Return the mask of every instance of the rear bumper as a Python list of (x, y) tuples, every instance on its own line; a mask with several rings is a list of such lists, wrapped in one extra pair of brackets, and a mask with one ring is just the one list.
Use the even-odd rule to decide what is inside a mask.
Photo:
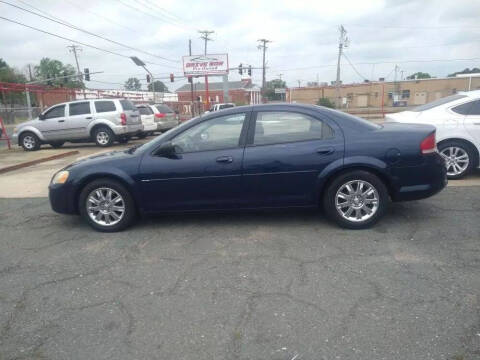
[(143, 124), (143, 131), (145, 132), (149, 131), (153, 131), (157, 130), (157, 124), (153, 123), (149, 124)]
[(176, 120), (158, 120), (160, 121), (156, 122), (157, 128), (157, 130), (167, 130), (172, 128), (178, 125), (179, 124), (178, 120), (174, 119)]
[(445, 164), (443, 158), (437, 153), (425, 156), (425, 163), (419, 166), (396, 168), (392, 169), (393, 176), (398, 182), (399, 186), (395, 186), (395, 190), (392, 194), (392, 201), (401, 201), (416, 200), (430, 197), (441, 191), (448, 183)]
[(122, 126), (123, 125), (116, 126), (112, 128), (113, 132), (117, 135), (131, 135), (139, 133), (143, 131), (143, 126), (140, 122), (140, 124), (134, 124)]

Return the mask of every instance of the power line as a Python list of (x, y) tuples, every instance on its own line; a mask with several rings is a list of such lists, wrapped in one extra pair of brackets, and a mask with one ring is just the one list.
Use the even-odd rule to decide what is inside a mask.
[(356, 73), (358, 76), (364, 80), (367, 80), (367, 78), (362, 75), (356, 68), (352, 63), (345, 53), (343, 53), (344, 58), (345, 58), (352, 68)]
[(354, 24), (350, 24), (348, 25), (352, 27), (371, 28), (380, 28), (384, 29), (388, 28), (397, 29), (448, 29), (455, 28), (453, 29), (466, 28), (480, 28), (480, 26), (402, 26), (388, 25), (384, 26), (380, 25), (376, 26), (377, 25), (370, 25)]
[[(56, 34), (37, 28), (17, 21), (7, 18), (0, 16), (0, 19), (26, 27), (55, 37), (75, 43), (104, 52), (108, 53), (125, 58), (130, 59), (130, 56), (125, 55), (112, 51), (105, 49), (69, 38)], [(146, 63), (159, 66), (165, 67), (169, 67), (174, 68), (164, 64), (153, 63), (155, 62), (143, 61)]]
[(148, 8), (169, 20), (174, 22), (182, 26), (190, 26), (190, 25), (179, 18), (180, 17), (170, 15), (166, 10), (160, 7), (154, 3), (150, 3), (146, 0), (135, 0), (137, 3), (147, 8)]
[(118, 2), (124, 6), (129, 8), (137, 12), (140, 12), (146, 15), (161, 21), (164, 21), (171, 24), (172, 25), (182, 28), (184, 27), (165, 18), (161, 18), (155, 15), (148, 12), (144, 11), (141, 9), (124, 2), (122, 0), (118, 0)]
[[(438, 62), (461, 61), (476, 61), (480, 60), (480, 57), (476, 57), (474, 58), (464, 58), (442, 59), (425, 59), (413, 60), (395, 61), (373, 62), (366, 62), (354, 63), (354, 65), (374, 65), (387, 64), (410, 63), (419, 63)], [(282, 69), (274, 68), (275, 71), (292, 71), (307, 70), (311, 69), (329, 67), (333, 67), (338, 66), (335, 64), (322, 64), (324, 65), (319, 65), (304, 67), (296, 68)]]
[(30, 5), (31, 7), (48, 15), (47, 17), (43, 15), (29, 10), (13, 4), (3, 0), (0, 0), (0, 2), (13, 7), (29, 13), (48, 20), (79, 31), (83, 32), (87, 34), (115, 44), (131, 50), (137, 51), (146, 54), (150, 56), (159, 58), (166, 61), (179, 63), (175, 60), (170, 59), (150, 53), (140, 49), (135, 48), (107, 38), (84, 29), (78, 27), (68, 22), (54, 19), (51, 15), (45, 12)]

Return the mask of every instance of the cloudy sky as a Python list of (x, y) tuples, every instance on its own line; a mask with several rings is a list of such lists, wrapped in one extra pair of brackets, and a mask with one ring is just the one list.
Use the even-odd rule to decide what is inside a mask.
[[(395, 63), (399, 66), (398, 77), (421, 71), (440, 77), (467, 67), (480, 66), (480, 0), (474, 0), (286, 0), (227, 1), (161, 0), (0, 0), (0, 16), (73, 40), (84, 43), (79, 59), (81, 68), (89, 67), (91, 72), (101, 71), (105, 72), (91, 77), (97, 81), (87, 84), (93, 88), (121, 88), (127, 77), (134, 76), (144, 79), (143, 69), (135, 66), (128, 56), (135, 55), (149, 62), (148, 66), (157, 77), (167, 77), (169, 73), (182, 74), (181, 57), (188, 53), (188, 39), (192, 39), (193, 54), (203, 53), (203, 42), (199, 38), (198, 29), (215, 30), (208, 45), (210, 53), (228, 53), (231, 67), (241, 63), (261, 66), (261, 51), (257, 49), (257, 39), (264, 38), (271, 40), (267, 53), (267, 81), (281, 75), (290, 87), (317, 80), (329, 82), (335, 79), (338, 44), (338, 27), (342, 23), (348, 32), (349, 45), (342, 60), (342, 81), (355, 82), (383, 77), (393, 80)], [(0, 18), (0, 57), (12, 66), (22, 69), (28, 64), (37, 64), (42, 57), (54, 58), (74, 65), (74, 57), (66, 47), (72, 43)], [(24, 11), (18, 7), (70, 24), (119, 43), (110, 42)], [(172, 92), (186, 82), (178, 78), (175, 83), (165, 82)], [(253, 82), (261, 84), (261, 70), (253, 72)], [(240, 75), (235, 71), (230, 74), (230, 79), (238, 80)], [(88, 47), (86, 44), (116, 53), (109, 53)]]

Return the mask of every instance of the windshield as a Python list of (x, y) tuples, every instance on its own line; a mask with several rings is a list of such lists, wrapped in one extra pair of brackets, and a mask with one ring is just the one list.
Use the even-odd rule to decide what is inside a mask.
[(454, 94), (456, 95), (451, 95), (434, 101), (414, 108), (410, 111), (419, 112), (431, 109), (438, 106), (451, 102), (467, 97), (466, 95)]

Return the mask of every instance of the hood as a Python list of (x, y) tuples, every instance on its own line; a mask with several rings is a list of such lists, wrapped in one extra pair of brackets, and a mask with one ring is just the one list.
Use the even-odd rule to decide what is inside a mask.
[(407, 111), (403, 111), (398, 113), (386, 114), (385, 117), (385, 122), (390, 122), (409, 123), (415, 123), (417, 118), (420, 116), (421, 112)]
[(119, 150), (115, 151), (111, 151), (82, 158), (76, 159), (78, 160), (68, 166), (64, 169), (68, 169), (93, 166), (106, 166), (104, 167), (113, 166), (118, 166), (123, 163), (127, 160), (131, 160), (132, 158), (136, 157), (139, 152), (138, 151), (131, 153), (126, 150)]
[(32, 120), (26, 121), (19, 124), (17, 126), (18, 129), (22, 128), (26, 126), (34, 126), (34, 127), (40, 123), (42, 121), (38, 119), (38, 117)]

